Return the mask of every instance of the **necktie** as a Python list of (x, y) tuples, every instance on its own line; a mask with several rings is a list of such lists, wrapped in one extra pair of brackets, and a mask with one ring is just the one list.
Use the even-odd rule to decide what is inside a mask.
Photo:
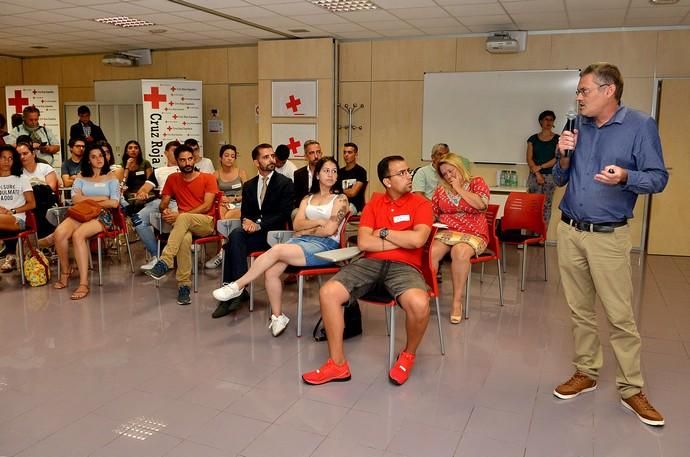
[(259, 201), (260, 207), (263, 203), (263, 201), (265, 197), (267, 186), (268, 176), (262, 176), (262, 187), (260, 193)]

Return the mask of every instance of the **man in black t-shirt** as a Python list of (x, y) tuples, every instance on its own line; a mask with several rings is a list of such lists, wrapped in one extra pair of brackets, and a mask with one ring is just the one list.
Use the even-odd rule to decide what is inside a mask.
[(367, 183), (367, 171), (361, 166), (357, 164), (358, 152), (358, 146), (354, 143), (349, 142), (344, 144), (343, 151), (343, 158), (346, 165), (338, 170), (338, 181), (344, 193), (348, 198), (350, 203), (350, 210), (353, 215), (358, 215), (363, 209), (365, 202), (365, 194)]

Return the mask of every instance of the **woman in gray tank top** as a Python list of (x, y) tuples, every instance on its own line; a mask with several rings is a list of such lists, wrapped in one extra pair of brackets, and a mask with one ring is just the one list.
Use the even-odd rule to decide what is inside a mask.
[(239, 218), (243, 184), (247, 179), (247, 175), (245, 171), (240, 169), (235, 163), (237, 156), (237, 151), (235, 145), (226, 144), (221, 147), (219, 152), (220, 164), (220, 169), (215, 173), (219, 188), (224, 194), (222, 201), (223, 207), (221, 211), (222, 219), (232, 219)]

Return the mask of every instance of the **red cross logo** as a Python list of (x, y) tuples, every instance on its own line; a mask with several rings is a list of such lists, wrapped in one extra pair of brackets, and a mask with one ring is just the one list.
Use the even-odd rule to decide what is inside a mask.
[(187, 125), (186, 121), (183, 121), (182, 124), (186, 126)]
[(23, 98), (21, 90), (15, 90), (14, 98), (8, 98), (8, 104), (15, 107), (15, 113), (22, 113), (23, 106), (29, 103), (29, 98)]
[(37, 90), (35, 89), (32, 91), (33, 95), (36, 95), (37, 94)]
[(175, 114), (171, 117), (175, 120), (176, 120), (178, 116)]
[(185, 97), (181, 97), (181, 100), (184, 101), (185, 99)]
[(169, 131), (171, 131), (173, 129), (172, 126), (168, 126), (167, 129)]
[(167, 100), (167, 96), (164, 94), (159, 94), (159, 87), (151, 87), (151, 94), (144, 94), (144, 101), (151, 102), (152, 109), (160, 109), (160, 102), (164, 102)]
[(298, 111), (298, 106), (301, 105), (301, 101), (299, 98), (295, 98), (294, 95), (290, 95), (289, 97), (289, 101), (290, 102), (286, 103), (286, 108), (291, 109), (294, 114)]
[(298, 147), (301, 146), (301, 142), (299, 140), (295, 140), (294, 137), (290, 137), (289, 140), (288, 147), (291, 151), (294, 156), (298, 153)]
[(172, 86), (171, 89), (172, 92), (175, 92), (176, 91), (176, 87), (174, 86)]
[(167, 103), (172, 107), (174, 104), (175, 103), (171, 100), (171, 101)]

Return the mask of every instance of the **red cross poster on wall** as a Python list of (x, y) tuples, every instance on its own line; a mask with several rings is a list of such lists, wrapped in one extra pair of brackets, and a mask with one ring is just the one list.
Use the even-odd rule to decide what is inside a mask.
[(317, 81), (272, 81), (272, 117), (317, 117)]
[(166, 165), (164, 155), (164, 148), (167, 143), (174, 140), (182, 142), (189, 138), (195, 138), (199, 143), (203, 154), (202, 92), (202, 82), (185, 80), (142, 80), (142, 92), (144, 129), (145, 137), (143, 143), (145, 156), (155, 168)]
[[(61, 145), (60, 138), (59, 91), (57, 85), (25, 85), (21, 86), (5, 86), (5, 100), (8, 125), (11, 117), (15, 113), (21, 114), (26, 106), (34, 106), (39, 109), (39, 127), (32, 135), (36, 143), (48, 143), (52, 145)], [(54, 167), (59, 168), (61, 164), (62, 149), (54, 154), (45, 154), (38, 151), (38, 156), (43, 159)], [(20, 126), (19, 134), (30, 134), (25, 126)], [(12, 137), (9, 141), (13, 142), (17, 139)], [(13, 129), (10, 129), (10, 134), (13, 134)]]
[(310, 139), (316, 139), (317, 124), (290, 124), (274, 123), (272, 126), (272, 144), (274, 149), (280, 144), (286, 144), (290, 149), (291, 158), (300, 158), (304, 157), (304, 142)]

